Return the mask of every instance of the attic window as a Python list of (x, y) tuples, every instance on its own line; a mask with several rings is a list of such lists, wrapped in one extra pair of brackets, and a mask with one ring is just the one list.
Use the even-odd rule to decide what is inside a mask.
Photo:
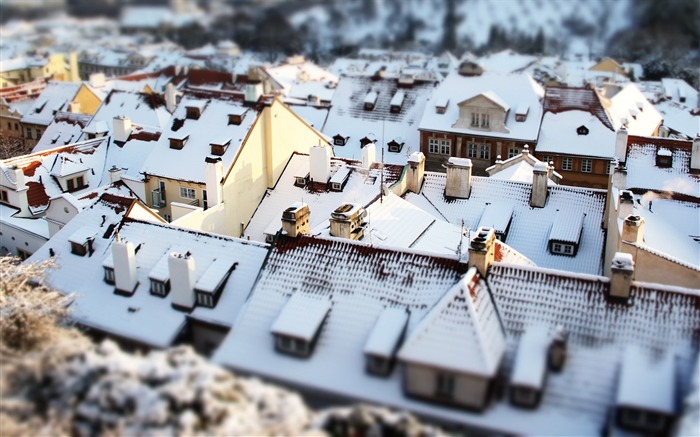
[(522, 122), (526, 121), (528, 113), (529, 113), (529, 106), (523, 105), (519, 105), (516, 109), (515, 118), (516, 122)]
[(310, 175), (308, 172), (305, 176), (295, 176), (295, 181), (294, 185), (300, 187), (306, 187), (309, 181)]
[(210, 144), (211, 148), (211, 154), (213, 155), (220, 156), (224, 155), (225, 152), (230, 144), (231, 140), (229, 139), (230, 140), (214, 142)]
[(589, 131), (589, 129), (584, 125), (582, 125), (577, 128), (577, 134), (580, 135), (588, 135)]
[(393, 113), (400, 113), (402, 108), (403, 103), (405, 99), (405, 95), (403, 91), (398, 91), (392, 98), (390, 102), (390, 112)]
[(242, 122), (245, 115), (244, 113), (242, 114), (229, 114), (229, 125), (240, 125)]
[(7, 190), (0, 190), (0, 202), (5, 203), (9, 203), (9, 199), (8, 192)]
[(189, 137), (189, 135), (182, 137), (170, 137), (169, 140), (170, 148), (172, 149), (181, 150), (185, 145)]
[(398, 308), (387, 308), (382, 311), (370, 333), (364, 348), (364, 352), (366, 356), (366, 369), (368, 373), (377, 376), (389, 376), (394, 365), (396, 352), (400, 345), (404, 337), (409, 314), (406, 310)]
[(155, 295), (163, 297), (167, 295), (170, 290), (170, 281), (163, 281), (152, 279), (150, 281), (150, 292)]
[(364, 104), (364, 110), (372, 111), (375, 107), (378, 96), (378, 93), (374, 91), (370, 91), (366, 96), (363, 102)]
[(657, 150), (656, 161), (656, 165), (661, 168), (667, 168), (672, 167), (672, 151), (668, 149), (664, 148), (660, 148)]
[(372, 140), (365, 136), (361, 140), (360, 138), (360, 142), (361, 148), (365, 147), (367, 144), (374, 143), (374, 140)]
[(299, 292), (291, 296), (288, 301), (271, 327), (271, 332), (275, 337), (275, 346), (278, 351), (287, 354), (303, 357), (310, 356), (320, 333), (323, 324), (331, 307), (331, 301), (327, 296), (311, 295)]
[(576, 256), (578, 250), (580, 238), (582, 232), (585, 214), (581, 212), (574, 212), (568, 211), (565, 213), (562, 211), (557, 211), (550, 233), (548, 245), (551, 253), (559, 255)]
[(336, 146), (345, 146), (349, 137), (343, 137), (343, 136), (339, 134), (335, 134), (337, 135), (333, 136), (333, 144)]
[(111, 267), (104, 266), (104, 281), (109, 284), (115, 284), (115, 276), (114, 269), (115, 268)]
[(205, 307), (214, 308), (227, 281), (231, 273), (237, 264), (232, 258), (224, 257), (218, 258), (210, 265), (196, 284), (194, 289), (196, 294), (197, 304)]
[(71, 253), (75, 254), (79, 256), (92, 255), (93, 249), (93, 244), (95, 237), (96, 233), (93, 231), (89, 231), (85, 229), (80, 229), (72, 235), (69, 239), (71, 246)]
[(199, 119), (201, 115), (202, 109), (201, 107), (193, 106), (187, 106), (186, 109), (186, 118), (189, 119)]
[(441, 98), (437, 100), (435, 106), (437, 115), (438, 114), (445, 114), (447, 108), (449, 104), (449, 99), (445, 98)]
[(403, 142), (400, 143), (395, 140), (392, 140), (392, 141), (388, 143), (388, 151), (391, 152), (397, 153), (401, 152), (402, 148), (403, 148), (404, 144)]
[(351, 172), (350, 168), (344, 166), (339, 169), (332, 177), (330, 180), (331, 190), (334, 191), (342, 191), (348, 180)]

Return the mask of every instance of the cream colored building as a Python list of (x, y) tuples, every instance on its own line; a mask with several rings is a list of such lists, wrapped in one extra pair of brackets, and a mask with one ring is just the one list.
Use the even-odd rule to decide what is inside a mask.
[(47, 58), (35, 58), (21, 57), (3, 61), (0, 71), (0, 88), (6, 88), (29, 82), (41, 78), (52, 78), (61, 81), (65, 81), (76, 82), (80, 80), (78, 72), (77, 53), (73, 52), (69, 54), (58, 53), (49, 55)]

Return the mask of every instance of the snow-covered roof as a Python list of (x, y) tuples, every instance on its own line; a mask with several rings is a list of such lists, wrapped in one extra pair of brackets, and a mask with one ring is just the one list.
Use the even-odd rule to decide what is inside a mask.
[(410, 315), (406, 310), (399, 308), (386, 308), (380, 314), (369, 335), (363, 349), (364, 353), (387, 358), (392, 358), (404, 333)]
[[(513, 139), (536, 142), (542, 116), (542, 105), (540, 101), (544, 96), (544, 90), (527, 74), (510, 74), (490, 73), (486, 72), (479, 76), (465, 77), (455, 73), (448, 75), (432, 95), (431, 101), (439, 102), (449, 98), (450, 102), (444, 114), (437, 113), (433, 105), (428, 102), (419, 125), (419, 130), (446, 132)], [(505, 122), (506, 132), (488, 131), (477, 129), (452, 127), (459, 118), (459, 106), (455, 103), (464, 101), (480, 94), (493, 95), (489, 98), (505, 108), (507, 112)], [(515, 111), (507, 111), (517, 105), (526, 105), (530, 107), (529, 115), (524, 122), (515, 122)]]
[(308, 105), (289, 104), (288, 106), (298, 115), (318, 131), (321, 131), (326, 121), (329, 111), (329, 107), (319, 107)]
[(479, 57), (479, 62), (486, 71), (489, 71), (503, 73), (511, 73), (520, 71), (537, 61), (537, 56), (520, 54), (510, 49), (506, 49), (496, 53), (486, 55), (480, 58)]
[[(274, 234), (281, 228), (282, 212), (295, 202), (302, 201), (310, 206), (310, 228), (314, 229), (328, 220), (332, 212), (342, 204), (350, 202), (365, 205), (380, 194), (381, 176), (381, 169), (375, 164), (370, 171), (360, 170), (361, 162), (331, 158), (331, 175), (345, 168), (353, 168), (342, 191), (330, 191), (299, 187), (295, 185), (296, 177), (304, 177), (309, 173), (310, 167), (309, 155), (296, 153), (292, 156), (280, 178), (273, 189), (268, 191), (245, 229), (244, 236), (259, 241), (265, 241), (265, 233)], [(384, 183), (391, 185), (398, 180), (403, 167), (393, 166), (387, 166), (384, 171)]]
[[(502, 329), (496, 309), (489, 294), (479, 279), (475, 269), (472, 269), (440, 299), (415, 328), (411, 330), (398, 354), (399, 359), (408, 363), (416, 363), (469, 374), (490, 377), (495, 375), (505, 350), (505, 334)], [(458, 353), (462, 351), (469, 353)]]
[[(557, 113), (546, 112), (543, 118), (538, 141), (535, 150), (540, 154), (551, 152), (556, 153), (602, 158), (614, 158), (616, 133), (604, 125), (596, 116), (584, 111), (571, 110)], [(577, 129), (584, 125), (588, 130), (588, 134), (578, 134)]]
[(548, 350), (551, 340), (546, 326), (534, 325), (530, 325), (525, 330), (519, 340), (516, 353), (513, 364), (513, 372), (510, 379), (511, 384), (540, 390), (544, 388), (543, 385), (547, 369), (547, 356)]
[(196, 290), (208, 293), (214, 293), (219, 286), (226, 280), (229, 274), (234, 267), (236, 261), (236, 257), (228, 255), (216, 258), (207, 268), (195, 285)]
[(306, 341), (310, 341), (314, 338), (331, 308), (332, 304), (331, 300), (325, 295), (317, 295), (298, 292), (291, 296), (269, 330), (274, 334), (295, 337)]
[[(357, 77), (343, 76), (339, 82), (331, 104), (331, 108), (322, 131), (325, 135), (332, 136), (338, 134), (349, 138), (345, 146), (334, 146), (335, 156), (352, 159), (362, 159), (360, 139), (367, 137), (377, 141), (377, 160), (381, 161), (381, 149), (384, 148), (384, 163), (405, 165), (409, 151), (420, 151), (420, 139), (418, 124), (426, 107), (426, 103), (434, 89), (433, 82), (417, 82), (410, 88), (398, 88), (397, 79), (383, 79), (374, 81), (368, 77)], [(376, 96), (376, 103), (372, 111), (364, 110), (364, 103), (371, 88), (371, 95)], [(400, 113), (391, 112), (392, 101), (396, 102), (396, 95), (402, 92), (404, 96), (402, 100)], [(405, 145), (400, 152), (389, 152), (387, 145), (393, 140)]]
[(496, 233), (505, 233), (506, 230), (511, 221), (513, 213), (513, 209), (512, 205), (495, 202), (486, 206), (476, 229), (483, 227), (493, 228)]
[(39, 97), (31, 108), (22, 115), (21, 122), (24, 124), (34, 124), (46, 126), (50, 124), (53, 120), (58, 111), (66, 111), (70, 109), (70, 104), (78, 92), (82, 84), (78, 83), (59, 81), (50, 81)]
[[(409, 193), (405, 196), (406, 200), (427, 211), (437, 211), (440, 217), (455, 225), (460, 225), (464, 220), (464, 226), (473, 229), (477, 228), (485, 211), (492, 206), (486, 204), (497, 203), (504, 206), (510, 205), (513, 211), (511, 224), (505, 243), (538, 265), (542, 267), (597, 274), (602, 273), (601, 256), (604, 245), (604, 232), (601, 227), (605, 205), (606, 193), (602, 190), (587, 189), (564, 186), (552, 186), (548, 188), (549, 195), (546, 204), (543, 208), (530, 208), (531, 183), (525, 183), (473, 176), (471, 193), (469, 199), (455, 199), (448, 202), (444, 197), (446, 174), (426, 172), (421, 194)], [(574, 257), (552, 255), (547, 248), (551, 228), (555, 220), (557, 210), (568, 211), (574, 209), (586, 211), (578, 254)]]
[[(519, 154), (504, 161), (498, 159), (495, 164), (487, 168), (486, 171), (490, 178), (531, 183), (533, 179), (533, 173), (535, 166), (542, 162), (529, 152), (528, 148)], [(547, 182), (549, 187), (556, 185), (562, 180), (562, 176), (558, 173), (552, 170)]]
[(661, 115), (654, 106), (647, 99), (637, 86), (637, 85), (631, 82), (618, 91), (614, 88), (612, 96), (605, 99), (607, 104), (606, 108), (609, 114), (611, 120), (616, 130), (619, 130), (622, 126), (626, 126), (630, 135), (650, 136), (655, 134), (656, 130), (663, 120)]
[(306, 99), (311, 95), (318, 97), (322, 101), (330, 102), (335, 91), (335, 85), (338, 81), (338, 76), (325, 69), (305, 60), (304, 62), (289, 62), (278, 66), (268, 67), (264, 68), (264, 71), (281, 86), (285, 95), (293, 98)]
[(549, 240), (575, 243), (578, 244), (584, 224), (585, 213), (579, 210), (573, 209), (569, 209), (565, 210), (557, 210), (555, 216), (551, 231), (549, 235)]
[(86, 126), (92, 116), (85, 114), (75, 114), (64, 112), (58, 114), (54, 120), (48, 125), (41, 138), (34, 147), (33, 152), (38, 152), (77, 142), (78, 139), (82, 133), (82, 129)]
[[(236, 239), (194, 232), (168, 225), (151, 223), (124, 218), (128, 205), (134, 200), (103, 195), (69, 222), (41, 249), (32, 256), (31, 262), (50, 258), (48, 247), (52, 249), (59, 267), (50, 271), (47, 276), (49, 284), (63, 293), (74, 294), (73, 317), (81, 324), (133, 341), (155, 347), (168, 347), (185, 325), (187, 314), (171, 307), (172, 296), (160, 297), (150, 293), (150, 278), (163, 279), (158, 269), (164, 256), (178, 248), (186, 248), (195, 260), (197, 285), (207, 289), (208, 279), (203, 279), (211, 265), (220, 266), (218, 259), (234, 259), (238, 263), (225, 286), (215, 308), (195, 307), (188, 317), (223, 326), (231, 326), (250, 291), (267, 252), (266, 246)], [(121, 240), (132, 242), (137, 248), (136, 257), (138, 284), (133, 295), (129, 297), (115, 294), (113, 285), (104, 282), (103, 263), (108, 260), (115, 237), (114, 230), (118, 224)], [(92, 246), (94, 253), (90, 256), (73, 255), (67, 241), (84, 229), (96, 233)]]
[(164, 129), (170, 120), (170, 115), (163, 104), (154, 99), (152, 95), (141, 93), (136, 93), (114, 90), (113, 89), (104, 100), (91, 120), (84, 130), (85, 133), (112, 132), (112, 125), (114, 117), (128, 117), (133, 124), (159, 129)]
[(663, 101), (656, 104), (656, 108), (663, 115), (663, 126), (669, 128), (673, 133), (677, 132), (686, 137), (693, 139), (700, 134), (700, 110), (692, 110), (683, 104), (672, 101)]
[[(637, 189), (658, 190), (700, 197), (700, 175), (690, 172), (690, 160), (692, 148), (692, 143), (688, 141), (664, 139), (653, 137), (631, 137), (628, 142), (628, 148), (626, 164), (627, 170), (627, 187), (631, 189)], [(662, 148), (671, 152), (671, 167), (660, 167), (656, 165), (656, 155), (658, 150)]]
[(634, 344), (626, 346), (622, 360), (616, 402), (619, 407), (630, 407), (667, 414), (672, 414), (676, 411), (675, 404), (676, 397), (675, 392), (676, 383), (675, 372), (675, 360), (673, 352), (668, 352), (654, 359), (642, 349)]
[(673, 78), (662, 78), (661, 82), (663, 89), (664, 96), (671, 101), (682, 104), (689, 109), (700, 108), (700, 97), (697, 90), (696, 90), (683, 79)]
[[(254, 108), (249, 108), (241, 124), (229, 124), (229, 114), (233, 111), (239, 113), (243, 102), (216, 98), (204, 99), (185, 94), (172, 116), (172, 123), (163, 130), (162, 134), (153, 151), (144, 163), (141, 171), (147, 174), (200, 183), (205, 181), (205, 158), (211, 155), (211, 144), (212, 132), (218, 137), (231, 138), (230, 145), (221, 156), (224, 172), (231, 166), (259, 113)], [(186, 117), (186, 107), (193, 106), (202, 107), (206, 104), (198, 119), (191, 119)], [(184, 138), (189, 137), (185, 146), (179, 150), (170, 148), (170, 138)]]

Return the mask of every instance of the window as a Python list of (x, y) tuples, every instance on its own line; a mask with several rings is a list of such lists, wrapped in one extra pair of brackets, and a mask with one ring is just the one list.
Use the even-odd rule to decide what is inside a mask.
[(439, 140), (435, 138), (429, 138), (429, 153), (433, 154), (438, 153), (439, 153)]
[(562, 170), (569, 171), (571, 171), (573, 167), (573, 159), (571, 158), (564, 158), (562, 162)]
[(440, 151), (439, 153), (447, 155), (451, 155), (451, 140), (447, 140), (443, 139), (444, 140), (440, 140)]
[(23, 261), (29, 258), (32, 254), (28, 252), (18, 248), (16, 249), (17, 255), (22, 261)]
[(87, 254), (88, 250), (88, 244), (87, 242), (83, 244), (78, 243), (74, 242), (71, 242), (71, 253), (81, 256), (85, 256)]
[(198, 304), (206, 307), (210, 307), (210, 308), (214, 306), (214, 300), (212, 295), (207, 293), (197, 293), (197, 302)]
[(26, 138), (28, 139), (32, 139), (32, 133), (31, 128), (26, 128)]
[(283, 352), (288, 353), (295, 355), (307, 356), (310, 352), (309, 345), (305, 340), (297, 338), (287, 336), (283, 335), (277, 335), (277, 349)]
[(509, 159), (518, 155), (520, 152), (519, 148), (515, 147), (510, 147), (508, 150), (508, 159)]
[(66, 180), (67, 186), (67, 191), (71, 191), (75, 189), (75, 180), (73, 179), (68, 179)]
[(581, 163), (581, 171), (587, 173), (591, 173), (592, 169), (592, 160), (588, 159), (583, 159)]
[(490, 158), (490, 145), (488, 144), (483, 144), (481, 145), (480, 154), (480, 158), (482, 159), (489, 160)]
[(489, 124), (490, 119), (489, 114), (481, 114), (481, 127), (484, 128), (488, 128), (490, 123)]
[(36, 129), (36, 138), (37, 140), (41, 138), (41, 135), (42, 133), (40, 129)]
[(532, 389), (524, 387), (513, 387), (511, 391), (511, 398), (512, 402), (516, 405), (528, 407), (534, 406), (537, 402), (537, 392)]
[(344, 146), (346, 143), (346, 138), (340, 135), (335, 135), (333, 138), (333, 144), (336, 146)]
[(104, 281), (110, 284), (115, 284), (115, 277), (114, 268), (110, 267), (104, 267)]
[(383, 376), (389, 374), (390, 368), (390, 362), (387, 358), (371, 355), (367, 355), (367, 369), (370, 374)]
[(454, 385), (454, 375), (443, 373), (437, 373), (436, 390), (436, 396), (442, 398), (450, 399), (453, 397)]
[(606, 163), (606, 175), (609, 175), (611, 173), (611, 169), (613, 165), (613, 162), (610, 162)]
[(195, 189), (186, 187), (180, 187), (180, 196), (181, 198), (192, 199), (196, 199), (196, 196)]
[(557, 243), (553, 243), (551, 248), (551, 252), (554, 254), (561, 254), (571, 256), (575, 255), (574, 254), (574, 246), (570, 244)]
[(474, 143), (469, 143), (468, 146), (468, 157), (471, 158), (476, 158), (478, 155), (478, 145)]
[(477, 113), (472, 113), (471, 116), (471, 126), (478, 127), (479, 125), (479, 114)]
[(166, 296), (168, 293), (170, 288), (169, 285), (169, 281), (165, 282), (151, 279), (151, 285), (150, 290), (152, 294), (160, 296)]
[(9, 202), (8, 191), (6, 190), (0, 190), (0, 201), (4, 203), (8, 203)]
[(643, 428), (652, 431), (659, 431), (663, 429), (665, 423), (663, 416), (657, 413), (638, 410), (630, 408), (626, 408), (622, 411), (621, 420), (624, 425), (635, 428)]

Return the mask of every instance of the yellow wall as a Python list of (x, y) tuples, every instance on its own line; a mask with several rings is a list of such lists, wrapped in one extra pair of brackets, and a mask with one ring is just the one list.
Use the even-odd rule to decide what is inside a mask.
[(73, 101), (80, 104), (80, 113), (94, 115), (102, 103), (102, 100), (91, 90), (84, 84), (80, 88)]
[[(180, 197), (180, 187), (194, 188), (198, 206), (202, 206), (203, 199), (202, 190), (205, 190), (205, 184), (198, 184), (160, 177), (155, 176), (151, 176), (146, 184), (146, 196), (145, 203), (150, 207), (157, 209), (161, 217), (167, 215), (172, 216), (172, 212), (170, 206), (170, 202), (185, 203), (190, 203), (194, 199), (188, 199)], [(159, 188), (161, 180), (165, 183), (166, 201), (166, 206), (159, 207), (152, 204), (151, 193), (154, 190)]]
[(619, 74), (626, 76), (626, 73), (620, 64), (610, 58), (604, 58), (597, 64), (590, 68), (590, 70), (595, 71), (604, 71)]

